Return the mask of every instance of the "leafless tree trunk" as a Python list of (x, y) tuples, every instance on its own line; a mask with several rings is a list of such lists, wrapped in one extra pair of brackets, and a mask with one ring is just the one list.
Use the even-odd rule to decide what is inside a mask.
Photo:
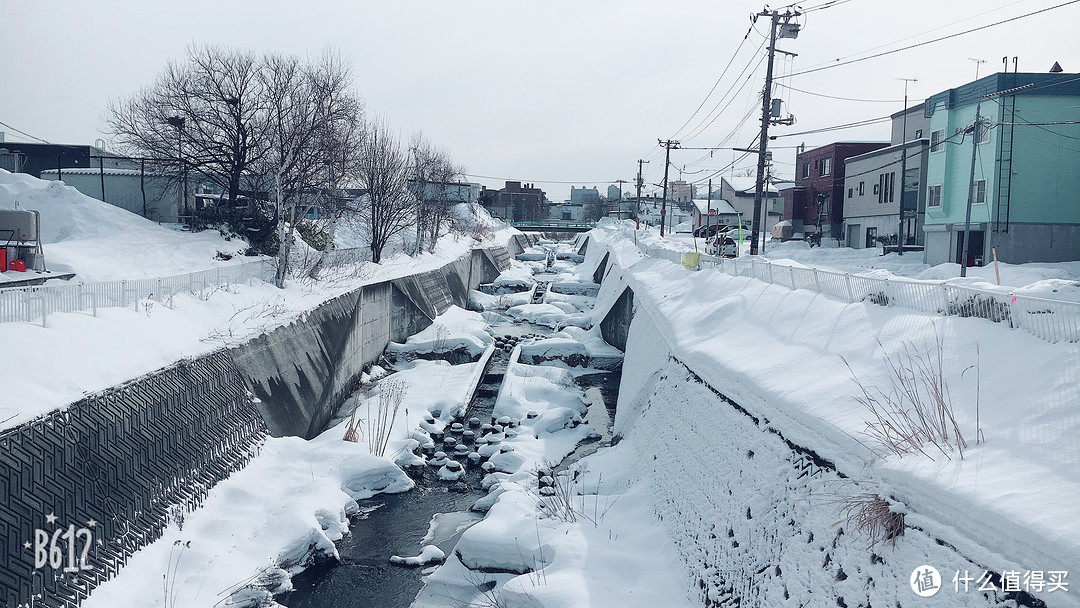
[(326, 241), (318, 260), (309, 273), (312, 278), (316, 278), (334, 247), (334, 241), (338, 224), (344, 214), (358, 211), (350, 198), (339, 192), (342, 186), (357, 181), (359, 173), (359, 162), (364, 132), (363, 105), (360, 99), (348, 90), (351, 79), (351, 69), (338, 53), (328, 50), (324, 51), (319, 63), (313, 68), (313, 82), (318, 91), (318, 147), (325, 160), (328, 192), (322, 207), (323, 215), (328, 221)]
[(371, 235), (370, 245), (373, 262), (377, 263), (381, 261), (383, 251), (389, 239), (408, 228), (414, 212), (413, 198), (407, 190), (408, 170), (408, 155), (385, 121), (377, 119), (368, 124), (361, 148), (359, 178), (361, 186), (367, 190), (368, 204), (368, 225)]

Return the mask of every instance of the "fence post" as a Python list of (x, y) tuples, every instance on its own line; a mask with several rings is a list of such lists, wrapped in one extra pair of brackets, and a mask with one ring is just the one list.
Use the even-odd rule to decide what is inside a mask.
[(845, 273), (845, 277), (849, 295), (849, 302), (854, 303), (855, 301), (851, 282), (851, 278), (850, 274)]
[(791, 289), (796, 289), (795, 280), (794, 270), (793, 266), (789, 266), (789, 271), (791, 283)]
[(819, 280), (818, 272), (815, 267), (813, 270), (813, 275), (815, 284), (815, 288), (818, 293), (821, 293), (820, 281)]

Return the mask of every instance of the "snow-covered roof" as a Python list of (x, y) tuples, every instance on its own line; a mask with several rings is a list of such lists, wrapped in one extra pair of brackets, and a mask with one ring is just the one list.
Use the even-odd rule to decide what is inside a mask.
[(716, 209), (717, 215), (734, 214), (738, 213), (728, 201), (721, 199), (712, 199), (711, 202), (707, 199), (695, 199), (693, 203), (701, 215), (708, 215), (709, 208)]
[[(752, 192), (756, 190), (756, 177), (752, 176), (735, 176), (722, 178), (737, 192)], [(778, 193), (778, 191), (773, 185), (768, 185), (767, 189), (763, 191)]]

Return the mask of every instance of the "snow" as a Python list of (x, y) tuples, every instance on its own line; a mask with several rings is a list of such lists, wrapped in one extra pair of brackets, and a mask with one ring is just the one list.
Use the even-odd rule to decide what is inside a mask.
[[(807, 290), (792, 290), (745, 277), (734, 277), (710, 270), (688, 271), (668, 261), (644, 259), (625, 245), (634, 235), (624, 226), (608, 225), (591, 236), (617, 255), (623, 270), (599, 296), (611, 300), (622, 288), (619, 279), (635, 291), (635, 304), (655, 326), (655, 336), (638, 338), (634, 368), (624, 368), (616, 433), (630, 433), (640, 416), (646, 446), (664, 446), (656, 430), (679, 429), (674, 420), (649, 414), (670, 407), (694, 417), (697, 402), (687, 392), (672, 400), (648, 396), (665, 393), (654, 383), (658, 369), (670, 374), (686, 373), (668, 363), (669, 353), (734, 400), (750, 408), (795, 443), (809, 447), (909, 510), (910, 520), (957, 545), (969, 558), (1000, 568), (1080, 570), (1080, 509), (1074, 497), (1080, 496), (1080, 418), (1073, 407), (1080, 399), (1080, 344), (1050, 343), (986, 320), (929, 315), (862, 302), (850, 305)], [(864, 435), (868, 413), (854, 399), (859, 393), (852, 372), (867, 386), (890, 387), (885, 352), (895, 355), (907, 348), (934, 353), (938, 339), (943, 340), (943, 370), (959, 424), (969, 441), (963, 458), (941, 454), (889, 456)], [(938, 266), (933, 274), (914, 256), (879, 256), (859, 250), (770, 246), (768, 255), (776, 262), (845, 269), (854, 272), (942, 280), (952, 269)], [(1075, 263), (1001, 267), (1003, 289), (1067, 296), (1078, 275)], [(991, 286), (994, 268), (973, 269), (967, 284)], [(670, 490), (687, 497), (707, 488), (681, 485)], [(685, 382), (667, 386), (668, 395), (687, 391)], [(689, 454), (667, 460), (687, 467)], [(653, 245), (651, 234), (638, 234), (638, 242)], [(705, 447), (715, 435), (691, 441)], [(649, 479), (655, 484), (667, 474), (659, 471)], [(977, 430), (986, 441), (975, 444)], [(712, 417), (706, 408), (697, 415)], [(690, 480), (700, 474), (688, 469)]]
[(397, 564), (409, 566), (421, 566), (436, 563), (442, 563), (445, 559), (445, 553), (435, 545), (426, 545), (417, 556), (411, 557), (391, 556), (391, 562)]
[[(8, 428), (69, 404), (89, 393), (103, 390), (190, 357), (202, 355), (226, 346), (237, 345), (292, 321), (326, 301), (367, 284), (438, 268), (468, 253), (474, 245), (489, 246), (506, 242), (514, 231), (506, 227), (493, 231), (485, 224), (488, 240), (480, 241), (458, 232), (444, 237), (434, 253), (411, 257), (389, 250), (382, 264), (360, 263), (327, 270), (319, 281), (293, 279), (281, 290), (266, 284), (234, 285), (212, 291), (204, 301), (192, 295), (176, 295), (172, 308), (145, 299), (137, 309), (101, 308), (96, 318), (88, 313), (50, 314), (48, 327), (27, 323), (0, 323), (0, 343), (32, 345), (0, 367), (0, 384), (6, 397), (0, 402), (0, 428)], [(47, 268), (67, 268), (80, 278), (102, 280), (175, 275), (243, 261), (241, 256), (227, 262), (213, 260), (217, 250), (245, 248), (245, 243), (224, 240), (215, 230), (192, 233), (158, 225), (126, 211), (85, 196), (64, 184), (0, 170), (0, 206), (40, 209), (42, 214)], [(2, 273), (6, 280), (25, 273)], [(475, 337), (462, 336), (463, 340), (475, 345)]]
[[(40, 180), (25, 174), (14, 174), (0, 169), (0, 209), (17, 209), (37, 210), (41, 217), (41, 236), (47, 269), (54, 273), (75, 273), (75, 280), (96, 281), (167, 276), (235, 264), (256, 259), (241, 256), (248, 243), (238, 239), (228, 240), (212, 229), (193, 234), (182, 231), (175, 225), (161, 225), (83, 194), (59, 181)], [(28, 278), (36, 273), (0, 272), (0, 280), (8, 281)], [(219, 252), (232, 256), (230, 261), (215, 259)]]
[[(581, 274), (559, 275), (556, 281), (586, 283), (600, 256), (609, 251), (613, 261), (597, 297), (547, 294), (543, 304), (515, 303), (507, 314), (564, 328), (551, 338), (515, 347), (492, 415), (517, 421), (485, 440), (491, 471), (482, 484), (491, 493), (474, 507), (487, 515), (437, 517), (416, 556), (399, 557), (404, 566), (446, 562), (428, 573), (417, 607), (469, 602), (524, 606), (698, 606), (719, 591), (700, 582), (729, 566), (731, 580), (749, 580), (760, 563), (782, 567), (800, 603), (824, 588), (886, 606), (895, 602), (912, 567), (926, 562), (959, 569), (972, 560), (988, 567), (1080, 571), (1080, 415), (1080, 344), (1054, 344), (982, 319), (933, 316), (864, 302), (849, 305), (818, 294), (645, 257), (635, 244), (685, 252), (692, 242), (608, 221), (596, 230)], [(350, 516), (364, 517), (356, 500), (413, 487), (399, 467), (424, 461), (411, 453), (463, 411), (493, 349), (483, 315), (453, 308), (399, 348), (422, 353), (453, 342), (485, 354), (479, 362), (460, 365), (420, 359), (398, 361), (392, 374), (350, 398), (329, 430), (312, 440), (268, 438), (248, 466), (213, 488), (200, 508), (171, 523), (162, 538), (135, 553), (118, 576), (96, 589), (84, 606), (162, 606), (160, 581), (167, 572), (179, 606), (213, 606), (224, 599), (261, 598), (290, 587), (289, 576), (321, 556), (333, 558)], [(25, 323), (0, 323), (0, 342), (32, 345), (0, 370), (0, 419), (6, 427), (181, 359), (257, 336), (358, 285), (440, 266), (479, 242), (460, 233), (420, 258), (397, 257), (318, 283), (295, 281), (282, 291), (263, 285), (229, 287), (204, 300), (180, 295), (173, 309), (160, 305), (51, 316), (48, 329)], [(852, 374), (867, 386), (890, 386), (884, 354), (933, 347), (943, 339), (942, 366), (959, 422), (970, 440), (964, 458), (885, 454), (863, 435), (866, 419)], [(94, 206), (61, 186), (41, 186), (23, 176), (0, 175), (0, 203), (37, 199), (60, 227), (70, 219), (68, 267), (118, 278), (150, 271), (114, 263), (131, 253), (88, 223), (144, 234), (149, 266), (169, 275), (213, 266), (208, 240)], [(575, 369), (524, 362), (536, 353), (618, 356), (599, 334), (599, 321), (627, 286), (633, 288), (635, 312), (614, 431), (622, 440), (561, 471), (546, 470), (601, 433), (587, 425), (589, 398), (571, 384)], [(841, 482), (885, 496), (918, 528), (881, 553), (888, 564), (869, 561), (863, 539), (843, 539), (834, 531), (810, 540), (801, 530), (831, 530), (838, 516), (825, 497)], [(958, 282), (955, 266), (926, 267), (919, 256), (769, 242), (766, 255), (772, 262), (931, 282)], [(1080, 263), (999, 265), (1003, 291), (1077, 301)], [(384, 456), (373, 455), (367, 444), (342, 441), (353, 412), (364, 419), (390, 381), (401, 384), (405, 395)], [(791, 452), (785, 441), (810, 448), (850, 476), (846, 482), (822, 472), (808, 481), (789, 477)], [(993, 266), (971, 269), (964, 285), (998, 288)], [(824, 552), (863, 567), (842, 577), (819, 564)], [(781, 605), (779, 575), (766, 574), (760, 605)], [(569, 499), (560, 501), (538, 486), (542, 468)], [(439, 556), (431, 543), (463, 532), (454, 552)], [(759, 417), (757, 424), (717, 398), (712, 386)], [(1051, 606), (1078, 606), (1075, 594), (1040, 595)], [(776, 556), (766, 533), (793, 540)], [(986, 605), (978, 594), (955, 596), (958, 605)], [(501, 230), (482, 243), (506, 242)], [(975, 444), (976, 403), (982, 441)], [(803, 528), (793, 532), (785, 526), (789, 516)]]

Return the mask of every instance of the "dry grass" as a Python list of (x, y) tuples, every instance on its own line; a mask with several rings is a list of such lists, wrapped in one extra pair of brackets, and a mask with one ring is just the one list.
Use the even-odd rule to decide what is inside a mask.
[[(892, 511), (888, 502), (875, 493), (862, 491), (855, 488), (855, 492), (846, 492), (841, 490), (830, 492), (826, 502), (834, 506), (839, 514), (843, 516), (853, 534), (866, 536), (869, 540), (868, 550), (884, 542), (888, 542), (894, 546), (898, 537), (904, 534), (905, 524), (905, 514)], [(839, 521), (832, 526), (840, 525)]]
[(905, 343), (901, 352), (894, 354), (885, 351), (883, 357), (890, 374), (890, 386), (887, 391), (874, 387), (867, 387), (856, 375), (849, 362), (843, 358), (862, 394), (855, 398), (871, 413), (873, 419), (866, 422), (864, 433), (886, 450), (898, 456), (917, 452), (933, 459), (926, 449), (931, 446), (951, 460), (953, 452), (962, 457), (967, 444), (956, 420), (943, 368), (943, 341), (938, 335), (935, 350), (921, 350), (910, 343)]
[(376, 411), (372, 412), (371, 400), (367, 401), (366, 435), (371, 453), (380, 457), (384, 455), (393, 425), (405, 394), (405, 384), (394, 378), (380, 384), (381, 391), (379, 395)]

